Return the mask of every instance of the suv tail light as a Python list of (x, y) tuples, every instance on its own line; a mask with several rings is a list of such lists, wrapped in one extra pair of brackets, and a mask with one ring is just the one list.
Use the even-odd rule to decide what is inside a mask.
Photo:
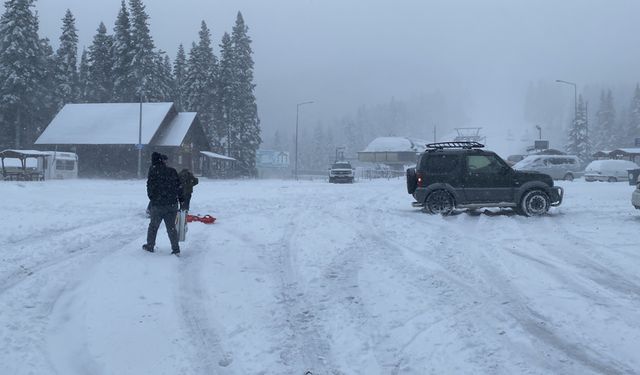
[(417, 182), (417, 186), (419, 187), (423, 187), (424, 185), (424, 177), (422, 173), (418, 172), (416, 174)]

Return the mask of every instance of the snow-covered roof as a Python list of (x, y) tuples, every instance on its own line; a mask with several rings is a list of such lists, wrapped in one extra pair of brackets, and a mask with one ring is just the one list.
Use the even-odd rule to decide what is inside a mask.
[(0, 157), (11, 158), (16, 158), (37, 157), (48, 156), (52, 154), (52, 151), (27, 150), (22, 150), (8, 149), (0, 152)]
[[(43, 144), (137, 144), (139, 139), (140, 103), (96, 103), (94, 104), (67, 104), (56, 116), (35, 143)], [(142, 144), (149, 144), (155, 134), (173, 106), (173, 103), (142, 103), (142, 135), (141, 140)]]
[(167, 128), (160, 134), (158, 138), (154, 143), (154, 145), (161, 146), (180, 146), (185, 138), (194, 121), (197, 114), (196, 112), (182, 112), (177, 114)]
[(201, 151), (200, 153), (210, 158), (223, 160), (236, 161), (236, 159), (226, 156), (211, 152), (207, 151)]
[(404, 137), (380, 137), (373, 140), (362, 152), (415, 152), (417, 153), (424, 152), (426, 147), (427, 142), (419, 139)]
[(640, 148), (620, 148), (612, 151), (609, 153), (614, 153), (617, 151), (621, 151), (625, 153), (632, 154), (640, 154)]

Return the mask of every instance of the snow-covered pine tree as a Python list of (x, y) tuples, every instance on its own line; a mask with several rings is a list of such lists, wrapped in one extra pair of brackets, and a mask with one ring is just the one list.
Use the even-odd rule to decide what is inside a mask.
[(38, 65), (41, 67), (37, 103), (33, 108), (33, 120), (35, 125), (32, 129), (28, 138), (35, 140), (50, 122), (57, 113), (57, 101), (55, 97), (55, 75), (58, 61), (54, 51), (50, 44), (49, 39), (45, 38), (40, 40), (40, 55)]
[(87, 96), (89, 80), (89, 73), (88, 52), (84, 48), (81, 55), (80, 64), (78, 70), (78, 91), (77, 102), (83, 103), (87, 103)]
[(629, 117), (626, 128), (624, 132), (624, 141), (619, 147), (627, 147), (634, 146), (635, 138), (640, 137), (640, 85), (637, 84), (634, 93), (629, 110)]
[(154, 62), (154, 69), (149, 80), (149, 86), (153, 88), (147, 98), (150, 101), (157, 101), (164, 102), (172, 100), (173, 90), (173, 80), (171, 63), (168, 57), (164, 51), (159, 51), (155, 53)]
[(129, 17), (129, 12), (126, 6), (125, 0), (122, 0), (121, 7), (116, 20), (114, 29), (113, 44), (111, 54), (113, 63), (112, 78), (114, 86), (113, 91), (113, 100), (116, 102), (135, 102), (139, 100), (137, 93), (140, 86), (135, 77), (133, 67), (134, 50), (131, 37), (131, 27)]
[(201, 124), (210, 144), (216, 152), (222, 153), (223, 147), (216, 135), (215, 128), (216, 80), (217, 72), (217, 60), (213, 52), (211, 44), (211, 34), (205, 22), (202, 20), (198, 44), (193, 43), (189, 56), (187, 64), (187, 72), (185, 80), (185, 90), (186, 94), (185, 101), (186, 110), (191, 111), (198, 112), (198, 117)]
[(113, 37), (107, 34), (106, 26), (101, 22), (93, 39), (93, 43), (89, 48), (88, 56), (89, 70), (89, 77), (87, 87), (86, 101), (94, 103), (107, 103), (112, 101), (114, 92), (114, 77), (112, 76), (114, 65), (112, 52), (113, 46)]
[(185, 107), (185, 102), (184, 104), (186, 94), (185, 90), (186, 66), (186, 57), (183, 45), (180, 43), (173, 67), (173, 76), (174, 80), (173, 85), (173, 92), (172, 96), (178, 111), (183, 111)]
[(588, 162), (591, 158), (591, 150), (588, 132), (585, 104), (581, 94), (578, 101), (578, 106), (576, 116), (569, 131), (568, 138), (568, 142), (566, 146), (566, 150), (568, 154), (576, 155), (584, 162)]
[(56, 83), (56, 97), (58, 101), (57, 106), (60, 110), (65, 104), (75, 102), (78, 95), (78, 73), (77, 69), (78, 57), (78, 39), (77, 30), (75, 24), (75, 18), (68, 8), (62, 21), (63, 21), (62, 32), (59, 47), (56, 53), (57, 62)]
[(234, 75), (233, 106), (231, 121), (232, 141), (237, 133), (237, 147), (232, 146), (232, 156), (238, 160), (239, 172), (244, 175), (255, 176), (257, 172), (256, 167), (256, 153), (261, 143), (260, 124), (254, 92), (253, 72), (254, 64), (252, 56), (251, 40), (248, 34), (248, 28), (245, 23), (242, 14), (238, 12), (236, 20), (231, 37), (233, 47)]
[(234, 75), (234, 54), (233, 47), (230, 35), (225, 32), (221, 40), (220, 49), (220, 60), (217, 84), (218, 92), (216, 107), (216, 134), (225, 150), (227, 156), (231, 156), (231, 116), (233, 111)]
[(42, 84), (45, 77), (45, 61), (41, 47), (41, 41), (38, 36), (38, 19), (32, 11), (34, 0), (7, 0), (5, 4), (5, 11), (0, 20), (0, 146), (21, 148), (31, 144), (39, 126), (36, 121), (35, 114), (42, 105), (43, 95)]
[(614, 146), (615, 116), (615, 112), (611, 90), (606, 91), (601, 91), (599, 108), (596, 114), (597, 122), (591, 137), (593, 143), (596, 150), (600, 151), (605, 150), (611, 150)]
[(162, 80), (156, 75), (159, 74), (158, 63), (158, 59), (153, 40), (150, 34), (149, 25), (149, 18), (142, 0), (129, 0), (131, 33), (131, 39), (133, 51), (133, 57), (131, 65), (135, 81), (138, 85), (137, 91), (138, 95), (142, 92), (149, 100), (159, 100), (163, 95), (163, 88), (155, 86)]

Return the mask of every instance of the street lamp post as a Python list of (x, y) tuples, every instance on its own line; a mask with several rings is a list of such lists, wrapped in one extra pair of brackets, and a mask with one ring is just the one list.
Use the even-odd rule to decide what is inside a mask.
[(139, 137), (137, 146), (138, 152), (138, 165), (137, 176), (139, 180), (142, 176), (142, 145), (141, 141), (142, 131), (142, 112), (143, 98), (142, 89), (140, 92), (140, 96), (139, 119)]
[(539, 140), (542, 140), (542, 129), (540, 125), (537, 125), (535, 126), (536, 128), (539, 132)]
[(299, 110), (300, 106), (315, 103), (312, 101), (305, 101), (307, 102), (302, 102), (297, 104), (296, 107), (296, 119), (295, 140), (295, 167), (294, 171), (295, 179), (298, 180), (298, 139), (299, 117)]
[(574, 90), (574, 122), (577, 118), (578, 109), (577, 102), (577, 87), (576, 83), (566, 81), (562, 80), (556, 80), (557, 83), (561, 83), (566, 84), (573, 86)]

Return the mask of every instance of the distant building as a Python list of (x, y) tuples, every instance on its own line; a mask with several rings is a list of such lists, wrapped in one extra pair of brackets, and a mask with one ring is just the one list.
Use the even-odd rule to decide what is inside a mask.
[(427, 142), (423, 140), (405, 137), (380, 137), (375, 139), (362, 151), (358, 152), (358, 160), (362, 162), (384, 164), (394, 170), (403, 170), (404, 166), (416, 163), (417, 157), (419, 154), (425, 151)]
[(628, 160), (640, 165), (640, 148), (620, 148), (615, 150), (607, 151), (599, 151), (593, 154), (593, 157), (599, 160), (611, 159)]
[(138, 147), (142, 148), (143, 175), (146, 175), (150, 162), (150, 154), (155, 151), (169, 155), (169, 164), (177, 169), (188, 168), (199, 174), (203, 165), (202, 158), (208, 158), (199, 151), (211, 151), (195, 112), (178, 112), (173, 103), (143, 103), (141, 110), (140, 103), (96, 103), (92, 104), (66, 104), (36, 141), (35, 145), (61, 151), (77, 152), (79, 159), (79, 176), (134, 177), (137, 173)]
[(288, 152), (275, 150), (258, 150), (256, 156), (256, 166), (258, 170), (258, 176), (261, 178), (284, 178), (291, 177), (290, 157)]

